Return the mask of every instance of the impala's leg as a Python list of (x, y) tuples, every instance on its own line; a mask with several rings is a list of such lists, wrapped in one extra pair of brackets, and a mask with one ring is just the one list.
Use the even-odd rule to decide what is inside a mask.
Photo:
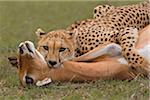
[(79, 57), (74, 59), (74, 61), (91, 61), (99, 57), (105, 55), (109, 55), (107, 56), (113, 57), (121, 55), (121, 48), (118, 44), (112, 43), (109, 44), (101, 45), (98, 47), (94, 49), (83, 55)]

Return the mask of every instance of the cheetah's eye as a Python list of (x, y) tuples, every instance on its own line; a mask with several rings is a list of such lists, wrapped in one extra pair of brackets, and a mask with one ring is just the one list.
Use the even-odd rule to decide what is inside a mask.
[(42, 47), (46, 50), (48, 50), (48, 46), (44, 46)]
[(66, 50), (66, 48), (62, 47), (59, 49), (59, 52), (62, 52)]

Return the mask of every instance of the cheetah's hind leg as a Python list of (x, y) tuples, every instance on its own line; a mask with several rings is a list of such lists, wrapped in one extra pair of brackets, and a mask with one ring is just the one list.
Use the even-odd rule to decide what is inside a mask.
[(128, 27), (130, 28), (126, 28), (121, 30), (119, 35), (117, 39), (122, 48), (122, 54), (128, 62), (130, 67), (131, 71), (132, 72), (137, 75), (142, 74), (140, 75), (148, 76), (149, 72), (150, 72), (149, 69), (149, 64), (147, 60), (142, 56), (140, 55), (135, 47), (135, 45), (138, 39), (138, 30), (136, 28)]

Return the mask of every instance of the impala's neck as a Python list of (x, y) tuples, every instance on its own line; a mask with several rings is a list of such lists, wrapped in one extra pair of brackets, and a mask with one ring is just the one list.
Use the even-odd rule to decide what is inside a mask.
[(83, 81), (79, 78), (82, 77), (80, 75), (76, 75), (76, 73), (71, 70), (67, 67), (65, 66), (64, 68), (63, 66), (56, 69), (51, 69), (46, 66), (44, 67), (46, 67), (45, 71), (47, 71), (43, 74), (43, 78), (49, 78), (53, 81), (70, 81), (68, 80), (73, 81), (71, 80), (77, 81), (75, 80), (79, 81)]

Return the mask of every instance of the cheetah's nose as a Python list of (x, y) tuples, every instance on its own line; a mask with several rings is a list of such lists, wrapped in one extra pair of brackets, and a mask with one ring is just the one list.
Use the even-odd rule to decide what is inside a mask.
[(53, 66), (57, 64), (57, 63), (58, 62), (54, 61), (49, 60), (48, 63)]

